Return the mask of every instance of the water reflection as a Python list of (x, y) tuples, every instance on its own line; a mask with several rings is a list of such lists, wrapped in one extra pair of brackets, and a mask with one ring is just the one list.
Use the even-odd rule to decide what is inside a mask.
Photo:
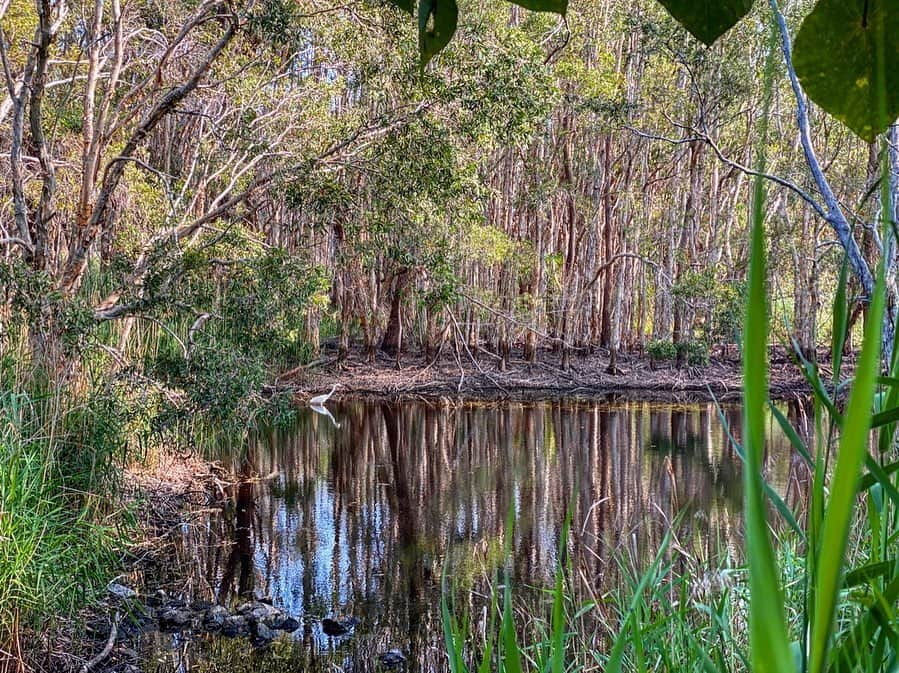
[[(409, 655), (408, 671), (445, 671), (438, 606), (440, 577), (445, 560), (463, 587), (486, 566), (499, 564), (510, 503), (516, 514), (512, 542), (512, 573), (517, 583), (544, 584), (551, 580), (557, 559), (558, 539), (567, 508), (572, 507), (571, 551), (592, 591), (602, 593), (613, 585), (618, 566), (610, 555), (623, 546), (640, 558), (652, 553), (676, 520), (679, 543), (699, 560), (739, 555), (740, 464), (715, 405), (557, 403), (474, 405), (453, 408), (410, 404), (331, 404), (340, 428), (325, 417), (307, 412), (290, 431), (260, 433), (231, 464), (242, 480), (230, 490), (228, 508), (210, 513), (185, 533), (176, 563), (192, 567), (182, 588), (185, 595), (229, 604), (241, 596), (264, 595), (304, 623), (292, 640), (258, 653), (244, 640), (175, 640), (159, 634), (148, 637), (146, 670), (220, 671), (283, 670), (377, 670), (377, 652), (397, 646)], [(801, 491), (805, 473), (772, 423), (769, 429), (768, 477), (777, 491), (793, 500)], [(320, 617), (351, 615), (362, 619), (355, 636), (334, 640), (321, 633)], [(725, 422), (739, 442), (740, 410), (724, 409)]]

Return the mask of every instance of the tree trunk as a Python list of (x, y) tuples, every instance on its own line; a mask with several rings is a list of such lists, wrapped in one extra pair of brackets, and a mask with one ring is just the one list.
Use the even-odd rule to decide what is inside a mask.
[(398, 355), (401, 349), (402, 329), (402, 305), (404, 296), (411, 280), (411, 274), (409, 270), (404, 268), (399, 270), (395, 276), (391, 301), (391, 306), (388, 324), (380, 347), (382, 351), (391, 355)]

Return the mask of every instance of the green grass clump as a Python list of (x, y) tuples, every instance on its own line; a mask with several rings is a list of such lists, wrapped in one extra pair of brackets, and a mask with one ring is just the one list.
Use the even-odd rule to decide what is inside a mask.
[(68, 407), (65, 412), (52, 413), (59, 399), (34, 397), (24, 392), (0, 390), (0, 642), (12, 642), (17, 625), (38, 629), (68, 617), (84, 605), (97, 590), (103, 587), (119, 563), (121, 513), (113, 509), (106, 494), (111, 485), (108, 459), (121, 448), (120, 428), (114, 416), (97, 417), (98, 408), (91, 403)]

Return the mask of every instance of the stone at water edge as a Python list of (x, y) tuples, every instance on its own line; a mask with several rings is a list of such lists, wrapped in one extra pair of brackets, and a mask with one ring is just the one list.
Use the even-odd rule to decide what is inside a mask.
[(214, 605), (206, 611), (203, 620), (203, 626), (208, 630), (216, 630), (221, 629), (230, 615), (229, 611), (224, 606), (218, 605)]
[(226, 618), (221, 628), (222, 635), (229, 637), (236, 637), (245, 634), (247, 631), (247, 622), (246, 618), (240, 615), (232, 615)]
[(385, 652), (381, 653), (378, 658), (381, 665), (389, 669), (397, 668), (406, 662), (406, 658), (400, 649), (392, 649)]
[(277, 637), (276, 633), (262, 622), (258, 622), (253, 624), (251, 628), (253, 635), (253, 641), (256, 646), (261, 646), (269, 643)]
[(276, 609), (272, 614), (268, 615), (262, 622), (267, 626), (275, 630), (290, 632), (296, 631), (300, 625), (299, 621), (288, 615)]
[(152, 596), (148, 597), (146, 601), (147, 605), (152, 607), (156, 607), (164, 604), (168, 602), (169, 598), (167, 592), (162, 589), (157, 589)]
[(191, 626), (192, 616), (190, 611), (185, 609), (173, 607), (167, 609), (160, 613), (159, 618), (160, 627), (164, 629), (177, 630)]
[(288, 615), (280, 624), (277, 628), (285, 632), (290, 633), (295, 631), (300, 628), (301, 624), (298, 620)]
[(332, 637), (345, 635), (357, 625), (359, 624), (359, 620), (354, 617), (350, 617), (339, 622), (329, 618), (323, 618), (321, 621), (322, 629), (325, 634)]
[(136, 598), (137, 592), (133, 589), (117, 582), (110, 582), (107, 586), (107, 591), (112, 595), (124, 600)]

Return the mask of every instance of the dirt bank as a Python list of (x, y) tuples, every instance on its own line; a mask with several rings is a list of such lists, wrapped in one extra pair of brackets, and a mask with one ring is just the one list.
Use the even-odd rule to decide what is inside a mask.
[[(401, 360), (398, 368), (396, 359), (379, 353), (374, 362), (369, 362), (362, 352), (354, 352), (340, 364), (335, 355), (323, 350), (322, 357), (281, 377), (278, 385), (295, 387), (301, 399), (325, 391), (334, 383), (340, 383), (339, 397), (344, 398), (430, 399), (440, 397), (503, 400), (527, 400), (562, 397), (588, 397), (607, 396), (616, 398), (667, 401), (700, 401), (715, 398), (724, 401), (737, 401), (741, 395), (741, 366), (737, 356), (713, 358), (708, 365), (677, 368), (671, 363), (652, 363), (647, 357), (619, 356), (617, 373), (609, 373), (609, 359), (601, 353), (575, 357), (568, 372), (562, 369), (559, 356), (551, 351), (542, 352), (536, 364), (513, 359), (502, 372), (495, 357), (482, 353), (476, 358), (444, 357), (437, 361), (425, 361), (423, 357), (407, 356)], [(770, 397), (782, 400), (808, 396), (812, 392), (788, 353), (779, 348), (772, 353)]]

